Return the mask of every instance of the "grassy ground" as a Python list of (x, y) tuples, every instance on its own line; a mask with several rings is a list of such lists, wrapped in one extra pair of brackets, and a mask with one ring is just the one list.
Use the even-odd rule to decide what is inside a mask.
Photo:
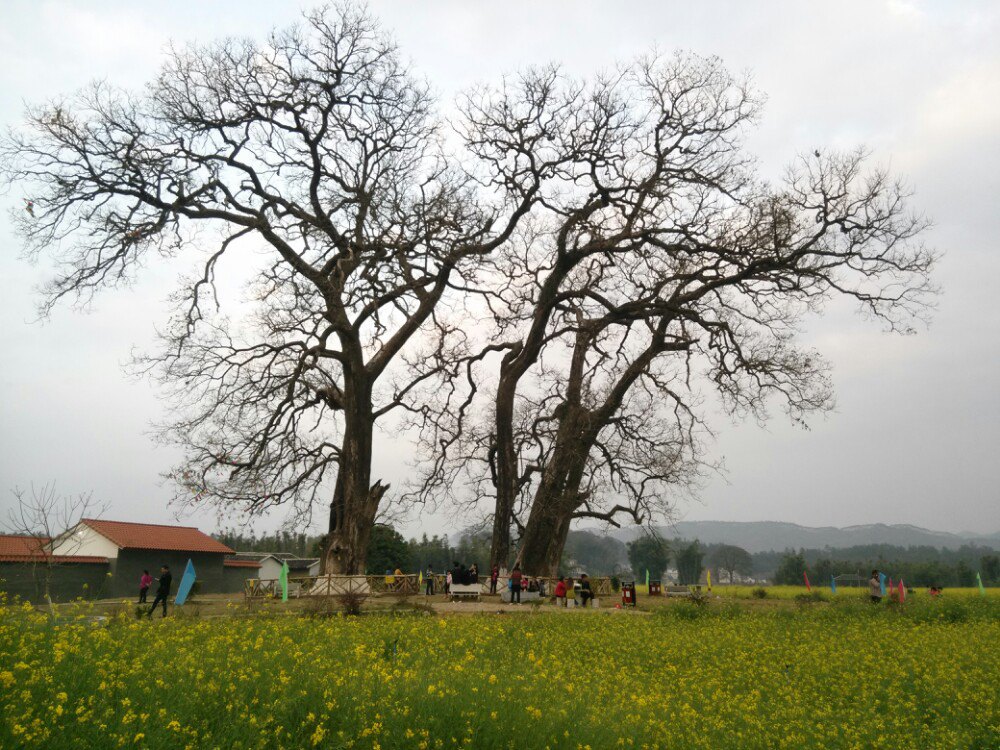
[(715, 599), (704, 605), (646, 597), (646, 614), (613, 610), (570, 613), (524, 607), (516, 614), (475, 614), (463, 617), (397, 609), (349, 617), (277, 611), (251, 613), (232, 603), (222, 617), (183, 616), (140, 622), (127, 615), (95, 625), (88, 607), (58, 620), (24, 606), (0, 606), (0, 747), (93, 748), (609, 748), (613, 747), (682, 748), (771, 747), (806, 748), (1000, 748), (1000, 598), (954, 595), (938, 602), (915, 597), (904, 605), (871, 606), (855, 595), (817, 603)]

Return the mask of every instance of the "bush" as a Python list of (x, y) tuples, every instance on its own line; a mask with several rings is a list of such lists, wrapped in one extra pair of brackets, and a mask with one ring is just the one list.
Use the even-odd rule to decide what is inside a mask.
[(794, 600), (797, 604), (804, 605), (819, 602), (827, 601), (826, 596), (821, 592), (817, 590), (797, 594), (794, 598)]
[(757, 587), (752, 589), (750, 593), (753, 598), (760, 599), (764, 599), (768, 597), (768, 593), (766, 589), (762, 587)]

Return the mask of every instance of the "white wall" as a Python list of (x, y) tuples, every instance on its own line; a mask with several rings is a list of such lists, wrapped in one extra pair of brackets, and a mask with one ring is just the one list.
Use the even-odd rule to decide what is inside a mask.
[(256, 575), (260, 579), (264, 580), (273, 579), (278, 579), (280, 575), (282, 565), (281, 561), (269, 556), (259, 561), (261, 565)]
[(116, 559), (118, 555), (118, 546), (85, 524), (81, 523), (76, 528), (59, 538), (53, 545), (52, 554), (56, 555), (77, 556), (96, 556)]

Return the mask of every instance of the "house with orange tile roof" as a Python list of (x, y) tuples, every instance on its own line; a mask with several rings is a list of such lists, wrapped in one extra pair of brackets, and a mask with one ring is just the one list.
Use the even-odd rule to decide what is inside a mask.
[[(155, 578), (164, 564), (171, 569), (175, 582), (179, 580), (189, 558), (195, 566), (199, 591), (203, 593), (225, 593), (242, 591), (245, 578), (257, 577), (259, 562), (235, 559), (235, 551), (194, 527), (89, 519), (83, 519), (70, 530), (50, 541), (36, 537), (0, 536), (0, 577), (8, 579), (0, 587), (31, 599), (25, 579), (30, 568), (36, 580), (39, 566), (45, 566), (48, 575), (58, 583), (59, 599), (85, 595), (113, 598), (137, 598), (140, 577), (146, 569)], [(100, 586), (89, 585), (83, 589), (81, 580), (93, 578), (94, 568), (100, 568)], [(72, 592), (78, 584), (80, 591)]]

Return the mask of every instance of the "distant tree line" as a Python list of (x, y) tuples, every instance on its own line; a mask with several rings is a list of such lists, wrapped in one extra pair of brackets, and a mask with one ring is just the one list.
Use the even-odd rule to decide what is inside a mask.
[[(875, 567), (916, 586), (973, 586), (976, 572), (980, 572), (985, 585), (1000, 585), (1000, 555), (988, 547), (966, 545), (956, 549), (941, 549), (930, 546), (860, 545), (839, 549), (807, 549), (751, 553), (735, 544), (704, 544), (697, 540), (664, 539), (658, 536), (643, 536), (628, 544), (612, 537), (585, 530), (570, 531), (558, 569), (561, 574), (585, 572), (597, 576), (630, 576), (643, 582), (647, 569), (652, 580), (664, 580), (667, 568), (674, 568), (681, 585), (698, 584), (706, 568), (712, 571), (714, 583), (733, 583), (753, 579), (788, 585), (802, 584), (804, 572), (816, 585), (828, 585), (831, 577), (844, 573), (867, 573)], [(373, 527), (366, 573), (377, 574), (398, 568), (407, 572), (450, 569), (454, 561), (476, 565), (482, 572), (489, 570), (491, 531), (464, 531), (453, 545), (447, 534), (406, 539), (390, 525), (377, 524)], [(283, 531), (260, 535), (229, 529), (214, 534), (215, 538), (240, 552), (289, 552), (302, 557), (320, 557), (325, 536)]]
[(258, 552), (262, 553), (285, 552), (294, 554), (300, 557), (319, 557), (319, 546), (323, 539), (323, 535), (310, 535), (303, 533), (284, 530), (258, 535), (253, 532), (247, 533), (233, 529), (226, 529), (213, 534), (214, 538), (238, 552)]
[[(985, 547), (964, 546), (956, 550), (938, 550), (932, 547), (908, 548), (874, 545), (862, 547), (822, 551), (812, 550), (788, 551), (783, 554), (773, 574), (773, 581), (778, 584), (801, 584), (805, 573), (816, 585), (828, 585), (832, 576), (847, 573), (859, 573), (864, 577), (874, 568), (914, 586), (956, 586), (967, 587), (976, 585), (976, 573), (980, 572), (984, 585), (1000, 584), (1000, 555)], [(877, 548), (877, 554), (862, 555), (859, 551)]]

